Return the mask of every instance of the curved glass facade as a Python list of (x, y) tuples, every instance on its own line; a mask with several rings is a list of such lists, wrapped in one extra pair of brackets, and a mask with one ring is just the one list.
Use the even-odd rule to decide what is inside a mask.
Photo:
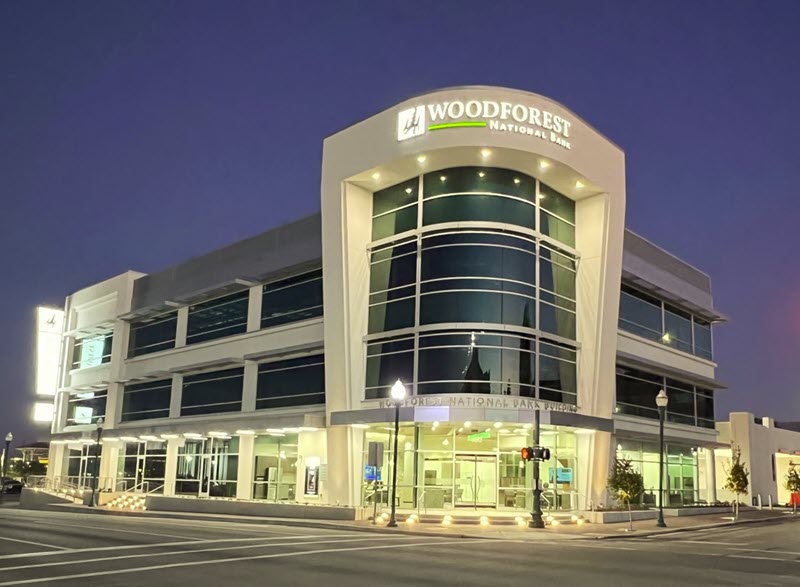
[(374, 193), (373, 239), (380, 242), (371, 248), (371, 261), (366, 380), (366, 399), (386, 397), (391, 384), (399, 378), (412, 383), (416, 394), (467, 393), (514, 395), (577, 403), (575, 294), (576, 260), (574, 253), (574, 202), (529, 176), (507, 169), (467, 167), (435, 171)]

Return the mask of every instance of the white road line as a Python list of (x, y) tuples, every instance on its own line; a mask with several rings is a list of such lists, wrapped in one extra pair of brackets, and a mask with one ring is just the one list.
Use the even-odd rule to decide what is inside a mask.
[(0, 587), (16, 585), (39, 583), (46, 583), (64, 580), (144, 572), (164, 569), (196, 566), (278, 558), (283, 558), (345, 552), (361, 551), (429, 546), (457, 544), (461, 545), (491, 542), (497, 543), (496, 539), (462, 539), (453, 541), (426, 542), (358, 547), (335, 549), (325, 549), (279, 553), (222, 559), (175, 563), (145, 567), (121, 569), (71, 575), (55, 576), (4, 582), (0, 583)]
[(736, 558), (758, 560), (767, 560), (787, 562), (799, 562), (787, 559), (771, 557), (750, 556), (744, 555), (728, 555), (728, 558)]
[(119, 545), (103, 547), (95, 547), (79, 549), (72, 549), (61, 547), (54, 547), (62, 550), (15, 554), (7, 555), (0, 555), (0, 560), (39, 557), (109, 551), (170, 547), (188, 545), (196, 545), (233, 542), (240, 542), (263, 541), (287, 539), (322, 538), (331, 536), (328, 534), (323, 535), (308, 535), (265, 537), (232, 538), (220, 539), (196, 540), (180, 542), (170, 542), (132, 545)]
[[(151, 536), (166, 537), (187, 540), (196, 541), (201, 539), (190, 536), (177, 535), (160, 533), (121, 529), (110, 526), (108, 527), (88, 526), (81, 524), (80, 529), (92, 529), (110, 532), (117, 532), (146, 535)], [(75, 524), (68, 524), (48, 521), (45, 526), (58, 526), (75, 528)]]
[(679, 543), (696, 544), (717, 545), (733, 547), (746, 546), (752, 543), (743, 543), (725, 542), (717, 541), (695, 540), (674, 540), (670, 542), (681, 544)]
[(580, 543), (576, 541), (566, 541), (562, 544), (565, 546), (572, 546), (580, 548), (600, 549), (611, 550), (629, 550), (627, 551), (638, 550), (633, 548), (620, 546), (605, 546), (592, 544)]
[(63, 550), (68, 550), (68, 548), (66, 547), (43, 543), (12, 538), (6, 537), (1, 537), (0, 535), (0, 540), (3, 540), (15, 542), (51, 548)]
[(730, 550), (734, 550), (748, 552), (759, 552), (763, 553), (784, 554), (791, 555), (800, 556), (800, 552), (787, 551), (777, 550), (761, 549), (749, 548), (734, 548)]
[[(126, 555), (88, 559), (81, 559), (24, 565), (0, 568), (0, 573), (18, 570), (35, 569), (46, 567), (93, 563), (114, 560), (130, 559), (134, 558), (189, 555), (197, 553), (202, 553), (233, 550), (240, 550), (260, 548), (268, 548), (286, 546), (303, 546), (307, 544), (346, 543), (354, 542), (375, 541), (376, 537), (367, 537), (343, 540), (339, 539), (333, 539), (297, 542), (272, 543), (243, 545), (200, 549), (188, 549), (163, 552)], [(406, 536), (399, 539), (411, 539), (413, 536)]]

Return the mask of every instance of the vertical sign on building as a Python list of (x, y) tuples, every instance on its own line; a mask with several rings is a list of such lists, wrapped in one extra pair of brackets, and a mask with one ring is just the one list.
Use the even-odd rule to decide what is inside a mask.
[(38, 401), (34, 404), (33, 415), (34, 421), (41, 422), (52, 422), (54, 397), (58, 386), (58, 381), (61, 346), (64, 323), (64, 311), (60, 309), (39, 306), (36, 311), (36, 350), (35, 373), (35, 391)]

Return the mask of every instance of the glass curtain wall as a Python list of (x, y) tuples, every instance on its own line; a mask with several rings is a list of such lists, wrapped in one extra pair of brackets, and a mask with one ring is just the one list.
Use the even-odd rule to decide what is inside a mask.
[(80, 369), (98, 366), (110, 362), (113, 342), (113, 331), (108, 333), (76, 339), (73, 354), (72, 369)]
[(694, 354), (708, 360), (712, 360), (712, 338), (710, 322), (671, 305), (653, 296), (623, 284), (620, 301), (619, 328), (650, 340), (662, 343), (682, 351)]
[(235, 437), (217, 437), (198, 439), (186, 439), (184, 445), (179, 448), (175, 494), (180, 495), (192, 495), (202, 497), (235, 497), (238, 473), (238, 460), (239, 438)]
[(165, 480), (166, 460), (166, 441), (149, 441), (145, 442), (125, 442), (119, 453), (117, 470), (116, 491), (127, 491), (135, 488), (148, 493), (163, 493)]
[[(411, 382), (415, 393), (484, 393), (527, 396), (575, 404), (577, 388), (575, 336), (575, 301), (576, 257), (574, 251), (574, 202), (531, 177), (506, 169), (467, 167), (436, 171), (373, 194), (373, 240), (385, 239), (371, 250), (371, 265), (365, 398), (370, 399), (385, 397), (396, 378)], [(475, 223), (465, 228), (446, 225), (465, 222)]]
[(67, 415), (67, 426), (78, 425), (96, 424), (99, 419), (105, 417), (107, 398), (107, 390), (101, 390), (103, 391), (71, 393), (68, 398)]
[(175, 344), (177, 319), (177, 311), (167, 313), (131, 322), (130, 329), (128, 357), (133, 357), (174, 348)]
[(655, 398), (661, 389), (665, 390), (669, 399), (665, 421), (713, 429), (715, 427), (713, 391), (659, 375), (624, 366), (618, 365), (616, 375), (616, 412), (624, 414), (654, 419), (659, 419)]
[(298, 434), (277, 433), (257, 436), (254, 443), (254, 463), (253, 498), (272, 502), (296, 501), (296, 490), (298, 451)]
[[(699, 502), (699, 481), (698, 452), (696, 448), (667, 443), (665, 447), (665, 472), (663, 485), (665, 498), (664, 507), (691, 505)], [(617, 446), (617, 458), (630, 460), (635, 468), (643, 477), (645, 490), (640, 501), (643, 506), (655, 507), (659, 506), (659, 445), (655, 442), (644, 442), (622, 439)]]
[[(464, 423), (421, 424), (401, 426), (398, 437), (397, 489), (399, 508), (420, 510), (491, 509), (529, 511), (532, 506), (532, 471), (520, 457), (520, 447), (532, 444), (532, 431), (528, 424)], [(574, 430), (547, 427), (542, 433), (542, 445), (551, 449), (551, 460), (541, 463), (541, 478), (543, 486), (543, 508), (550, 510), (569, 510), (578, 508), (576, 439)], [(387, 506), (390, 502), (391, 478), (393, 462), (393, 427), (377, 425), (365, 432), (365, 452), (370, 441), (384, 444), (384, 466), (376, 470), (366, 466), (368, 454), (364, 453), (364, 475), (363, 494), (365, 507), (376, 502)]]

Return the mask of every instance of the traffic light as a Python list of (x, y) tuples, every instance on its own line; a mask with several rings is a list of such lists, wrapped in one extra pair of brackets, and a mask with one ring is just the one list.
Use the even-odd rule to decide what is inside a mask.
[(550, 449), (545, 447), (537, 446), (535, 447), (523, 447), (520, 452), (521, 459), (524, 461), (529, 461), (533, 460), (546, 461), (550, 459)]

